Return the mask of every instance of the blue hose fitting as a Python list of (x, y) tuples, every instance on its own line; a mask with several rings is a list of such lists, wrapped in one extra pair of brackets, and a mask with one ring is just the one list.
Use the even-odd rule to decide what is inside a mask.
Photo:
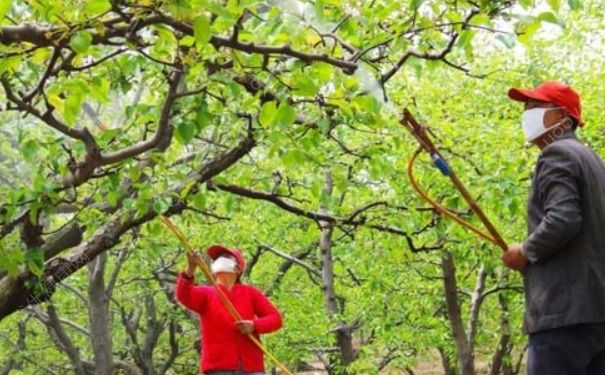
[(442, 158), (436, 153), (431, 153), (431, 157), (436, 167), (440, 170), (443, 175), (448, 176), (451, 174), (452, 170), (443, 158)]

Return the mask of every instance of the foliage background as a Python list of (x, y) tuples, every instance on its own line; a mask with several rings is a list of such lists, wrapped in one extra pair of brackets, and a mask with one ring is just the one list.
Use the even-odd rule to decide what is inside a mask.
[[(519, 276), (502, 270), (497, 249), (484, 243), (451, 222), (438, 219), (411, 190), (404, 171), (416, 145), (391, 112), (407, 106), (430, 127), (457, 171), (509, 242), (524, 240), (526, 191), (537, 150), (524, 147), (519, 125), (520, 106), (505, 97), (510, 86), (531, 86), (550, 79), (565, 81), (581, 92), (586, 123), (580, 137), (604, 156), (603, 60), (603, 1), (518, 3), (486, 26), (506, 30), (525, 28), (525, 34), (478, 32), (459, 39), (450, 60), (465, 62), (465, 72), (438, 61), (410, 58), (385, 88), (390, 104), (384, 104), (369, 69), (350, 76), (326, 63), (314, 63), (307, 69), (296, 69), (297, 60), (276, 61), (274, 69), (295, 67), (281, 76), (285, 84), (260, 69), (256, 76), (281, 98), (311, 99), (310, 105), (289, 105), (284, 101), (261, 101), (232, 80), (250, 65), (262, 64), (262, 55), (233, 52), (241, 61), (229, 70), (210, 77), (206, 66), (195, 59), (218, 63), (230, 53), (218, 52), (203, 42), (208, 19), (189, 20), (185, 1), (165, 4), (166, 10), (196, 25), (196, 37), (178, 41), (195, 47), (195, 52), (181, 56), (189, 66), (185, 80), (190, 89), (208, 82), (208, 92), (228, 100), (214, 100), (212, 95), (189, 96), (178, 102), (171, 122), (176, 140), (164, 151), (149, 155), (153, 163), (142, 167), (138, 158), (125, 159), (106, 168), (107, 174), (87, 181), (72, 197), (68, 189), (57, 193), (57, 176), (69, 175), (69, 150), (78, 159), (87, 154), (83, 144), (62, 135), (22, 111), (1, 111), (0, 164), (0, 197), (5, 225), (24, 207), (43, 213), (46, 234), (73, 220), (86, 227), (84, 238), (89, 236), (113, 214), (83, 205), (66, 214), (56, 208), (88, 196), (96, 203), (121, 204), (140, 213), (151, 207), (157, 212), (167, 211), (180, 197), (163, 194), (176, 183), (185, 181), (192, 167), (173, 163), (186, 154), (196, 163), (219, 153), (223, 144), (230, 148), (247, 130), (238, 112), (258, 113), (256, 146), (246, 157), (186, 197), (190, 208), (174, 219), (197, 247), (220, 243), (241, 248), (254, 263), (245, 279), (265, 291), (285, 315), (285, 328), (265, 338), (269, 350), (295, 370), (323, 363), (331, 373), (345, 372), (334, 332), (340, 321), (355, 326), (352, 342), (356, 358), (345, 367), (349, 373), (405, 373), (425, 363), (449, 359), (455, 372), (457, 347), (445, 308), (441, 262), (445, 250), (455, 258), (461, 314), (467, 325), (479, 269), (487, 273), (486, 289), (503, 288), (485, 299), (479, 313), (474, 350), (478, 369), (484, 370), (497, 348), (504, 328), (501, 324), (502, 300), (506, 302), (511, 336), (509, 361), (514, 365), (524, 351), (525, 339), (521, 332), (523, 301)], [(151, 328), (141, 323), (133, 339), (123, 322), (145, 305), (162, 327), (152, 353), (157, 368), (169, 358), (176, 341), (179, 351), (167, 373), (194, 374), (198, 359), (195, 345), (198, 335), (195, 322), (170, 300), (169, 285), (184, 262), (183, 249), (155, 219), (127, 233), (108, 251), (106, 277), (120, 267), (109, 309), (113, 357), (120, 361), (135, 361), (132, 349), (141, 343)], [(136, 141), (159, 117), (164, 97), (167, 67), (131, 53), (80, 75), (60, 75), (46, 86), (46, 96), (70, 126), (81, 123), (92, 129), (101, 147), (126, 146)], [(4, 318), (0, 326), (0, 363), (19, 362), (6, 373), (71, 373), (73, 364), (53, 331), (38, 318), (31, 307)], [(332, 236), (334, 286), (339, 311), (328, 311), (321, 282), (322, 254), (319, 244), (323, 231), (317, 221), (284, 210), (265, 200), (252, 199), (220, 189), (220, 185), (238, 185), (252, 190), (279, 193), (295, 206), (343, 218), (370, 202), (385, 201), (389, 206), (364, 212), (366, 222), (398, 228), (412, 237), (375, 230), (366, 225), (336, 227)], [(83, 358), (92, 358), (87, 287), (89, 276), (83, 268), (64, 281), (51, 298), (59, 315), (72, 323), (65, 328)], [(85, 20), (108, 5), (103, 1), (53, 3), (41, 1), (2, 3), (3, 26), (13, 20), (54, 24), (62, 15), (72, 22)], [(317, 39), (312, 30), (286, 15), (241, 33), (240, 38), (276, 45), (286, 40), (296, 46)], [(40, 276), (44, 268), (40, 253), (26, 248), (17, 230), (1, 238), (0, 269), (13, 275), (27, 270)], [(365, 47), (381, 37), (370, 32), (400, 4), (387, 0), (369, 8), (352, 1), (349, 5), (366, 12), (341, 29), (345, 38), (353, 44)], [(23, 82), (36, 82), (52, 52), (50, 48), (36, 50), (23, 61), (4, 56), (0, 61), (0, 73)], [(421, 184), (450, 207), (464, 212), (467, 208), (451, 186), (422, 158), (415, 170)], [(229, 12), (258, 2), (196, 2), (220, 15), (212, 26), (212, 33), (227, 33), (234, 22)], [(173, 59), (176, 40), (165, 26), (157, 26), (149, 53), (157, 59)], [(348, 4), (328, 0), (312, 4), (331, 22)], [(106, 47), (91, 47), (85, 33), (72, 37), (70, 46), (99, 58)], [(280, 270), (286, 260), (262, 246), (300, 257), (316, 274), (296, 265)], [(88, 100), (109, 130), (104, 132), (79, 108)], [(324, 95), (330, 106), (312, 105), (318, 91), (327, 84), (335, 88)], [(135, 183), (136, 195), (121, 201), (127, 180)], [(317, 127), (310, 129), (296, 124), (295, 116), (302, 114)], [(20, 322), (26, 322), (26, 345), (18, 346)], [(409, 239), (418, 247), (438, 244), (435, 250), (412, 252)], [(333, 179), (333, 193), (323, 191), (327, 170)], [(421, 36), (428, 43), (439, 37), (428, 34)], [(364, 86), (371, 88), (369, 95), (358, 95)], [(330, 129), (331, 117), (343, 125)]]

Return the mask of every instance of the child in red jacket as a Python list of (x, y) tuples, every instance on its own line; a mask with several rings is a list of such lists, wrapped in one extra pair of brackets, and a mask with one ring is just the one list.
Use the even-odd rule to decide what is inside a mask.
[(201, 255), (197, 251), (189, 256), (187, 269), (179, 274), (176, 287), (176, 299), (187, 308), (198, 313), (201, 319), (202, 345), (202, 359), (200, 363), (200, 370), (209, 375), (264, 375), (264, 363), (262, 350), (252, 342), (246, 334), (254, 334), (257, 338), (261, 334), (269, 333), (278, 330), (282, 325), (281, 315), (275, 307), (261, 291), (254, 287), (240, 283), (241, 274), (245, 268), (245, 261), (240, 251), (236, 249), (231, 249), (218, 245), (214, 245), (207, 248), (207, 253), (213, 261), (211, 268), (217, 283), (239, 313), (243, 320), (235, 322), (220, 299), (215, 288), (211, 286), (195, 286), (194, 281), (195, 264)]

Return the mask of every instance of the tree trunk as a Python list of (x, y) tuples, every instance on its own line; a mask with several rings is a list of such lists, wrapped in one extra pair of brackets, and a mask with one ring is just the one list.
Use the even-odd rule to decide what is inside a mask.
[(447, 354), (443, 349), (444, 348), (438, 348), (439, 353), (440, 355), (442, 366), (444, 370), (444, 375), (456, 375), (456, 369), (453, 365), (451, 361), (449, 356)]
[[(490, 370), (490, 375), (497, 375), (501, 374), (506, 375), (511, 375), (514, 373), (511, 361), (510, 354), (512, 349), (511, 336), (511, 330), (509, 318), (509, 310), (506, 298), (503, 293), (498, 293), (498, 299), (501, 310), (500, 319), (500, 339), (496, 350), (492, 358)], [(504, 273), (500, 273), (499, 278), (501, 284), (505, 284), (507, 281)]]
[(4, 361), (2, 367), (0, 367), (0, 375), (9, 375), (14, 370), (22, 370), (23, 360), (18, 356), (19, 352), (24, 352), (26, 349), (25, 341), (27, 332), (27, 323), (30, 317), (26, 317), (18, 322), (18, 328), (19, 334), (17, 342), (16, 342), (12, 351)]
[(444, 292), (446, 301), (447, 313), (453, 337), (456, 345), (459, 368), (461, 375), (474, 375), (474, 361), (472, 349), (467, 339), (460, 310), (460, 305), (458, 297), (458, 293), (454, 261), (451, 252), (444, 250), (442, 253), (441, 266), (443, 274)]
[[(333, 223), (324, 222), (320, 222), (322, 229), (319, 247), (321, 252), (321, 261), (322, 269), (321, 271), (325, 305), (331, 318), (335, 317), (341, 313), (341, 308), (338, 304), (334, 283), (334, 265), (332, 253), (332, 243)], [(352, 333), (352, 329), (339, 319), (338, 325), (334, 331), (336, 336), (336, 343), (339, 350), (341, 364), (346, 367), (355, 360), (356, 353), (353, 346)], [(333, 185), (331, 171), (325, 172), (325, 180), (323, 192), (323, 198), (328, 199), (332, 197)], [(328, 204), (322, 203), (320, 209), (320, 213), (325, 214), (329, 214)]]
[(470, 347), (470, 351), (474, 353), (474, 347), (476, 334), (479, 321), (479, 313), (484, 297), (485, 284), (487, 277), (487, 273), (484, 265), (482, 264), (478, 272), (474, 290), (471, 297), (470, 314), (468, 328), (468, 337), (467, 339)]
[(106, 253), (102, 253), (88, 264), (88, 284), (89, 304), (88, 309), (90, 325), (91, 341), (94, 357), (94, 375), (112, 375), (113, 359), (111, 329), (109, 311), (109, 301), (105, 289), (104, 274), (106, 262)]

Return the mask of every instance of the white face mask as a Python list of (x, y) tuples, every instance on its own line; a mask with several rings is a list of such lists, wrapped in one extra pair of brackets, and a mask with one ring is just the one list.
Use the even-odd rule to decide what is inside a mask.
[(544, 122), (544, 117), (547, 111), (554, 109), (558, 109), (558, 107), (553, 108), (534, 108), (524, 111), (522, 117), (522, 126), (525, 134), (525, 138), (527, 142), (533, 141), (548, 131), (557, 126), (561, 125), (565, 121), (562, 121), (548, 128), (545, 127)]
[(219, 257), (212, 263), (211, 267), (212, 273), (216, 274), (219, 273), (235, 273), (235, 267), (237, 264), (235, 260), (229, 258), (223, 257)]

